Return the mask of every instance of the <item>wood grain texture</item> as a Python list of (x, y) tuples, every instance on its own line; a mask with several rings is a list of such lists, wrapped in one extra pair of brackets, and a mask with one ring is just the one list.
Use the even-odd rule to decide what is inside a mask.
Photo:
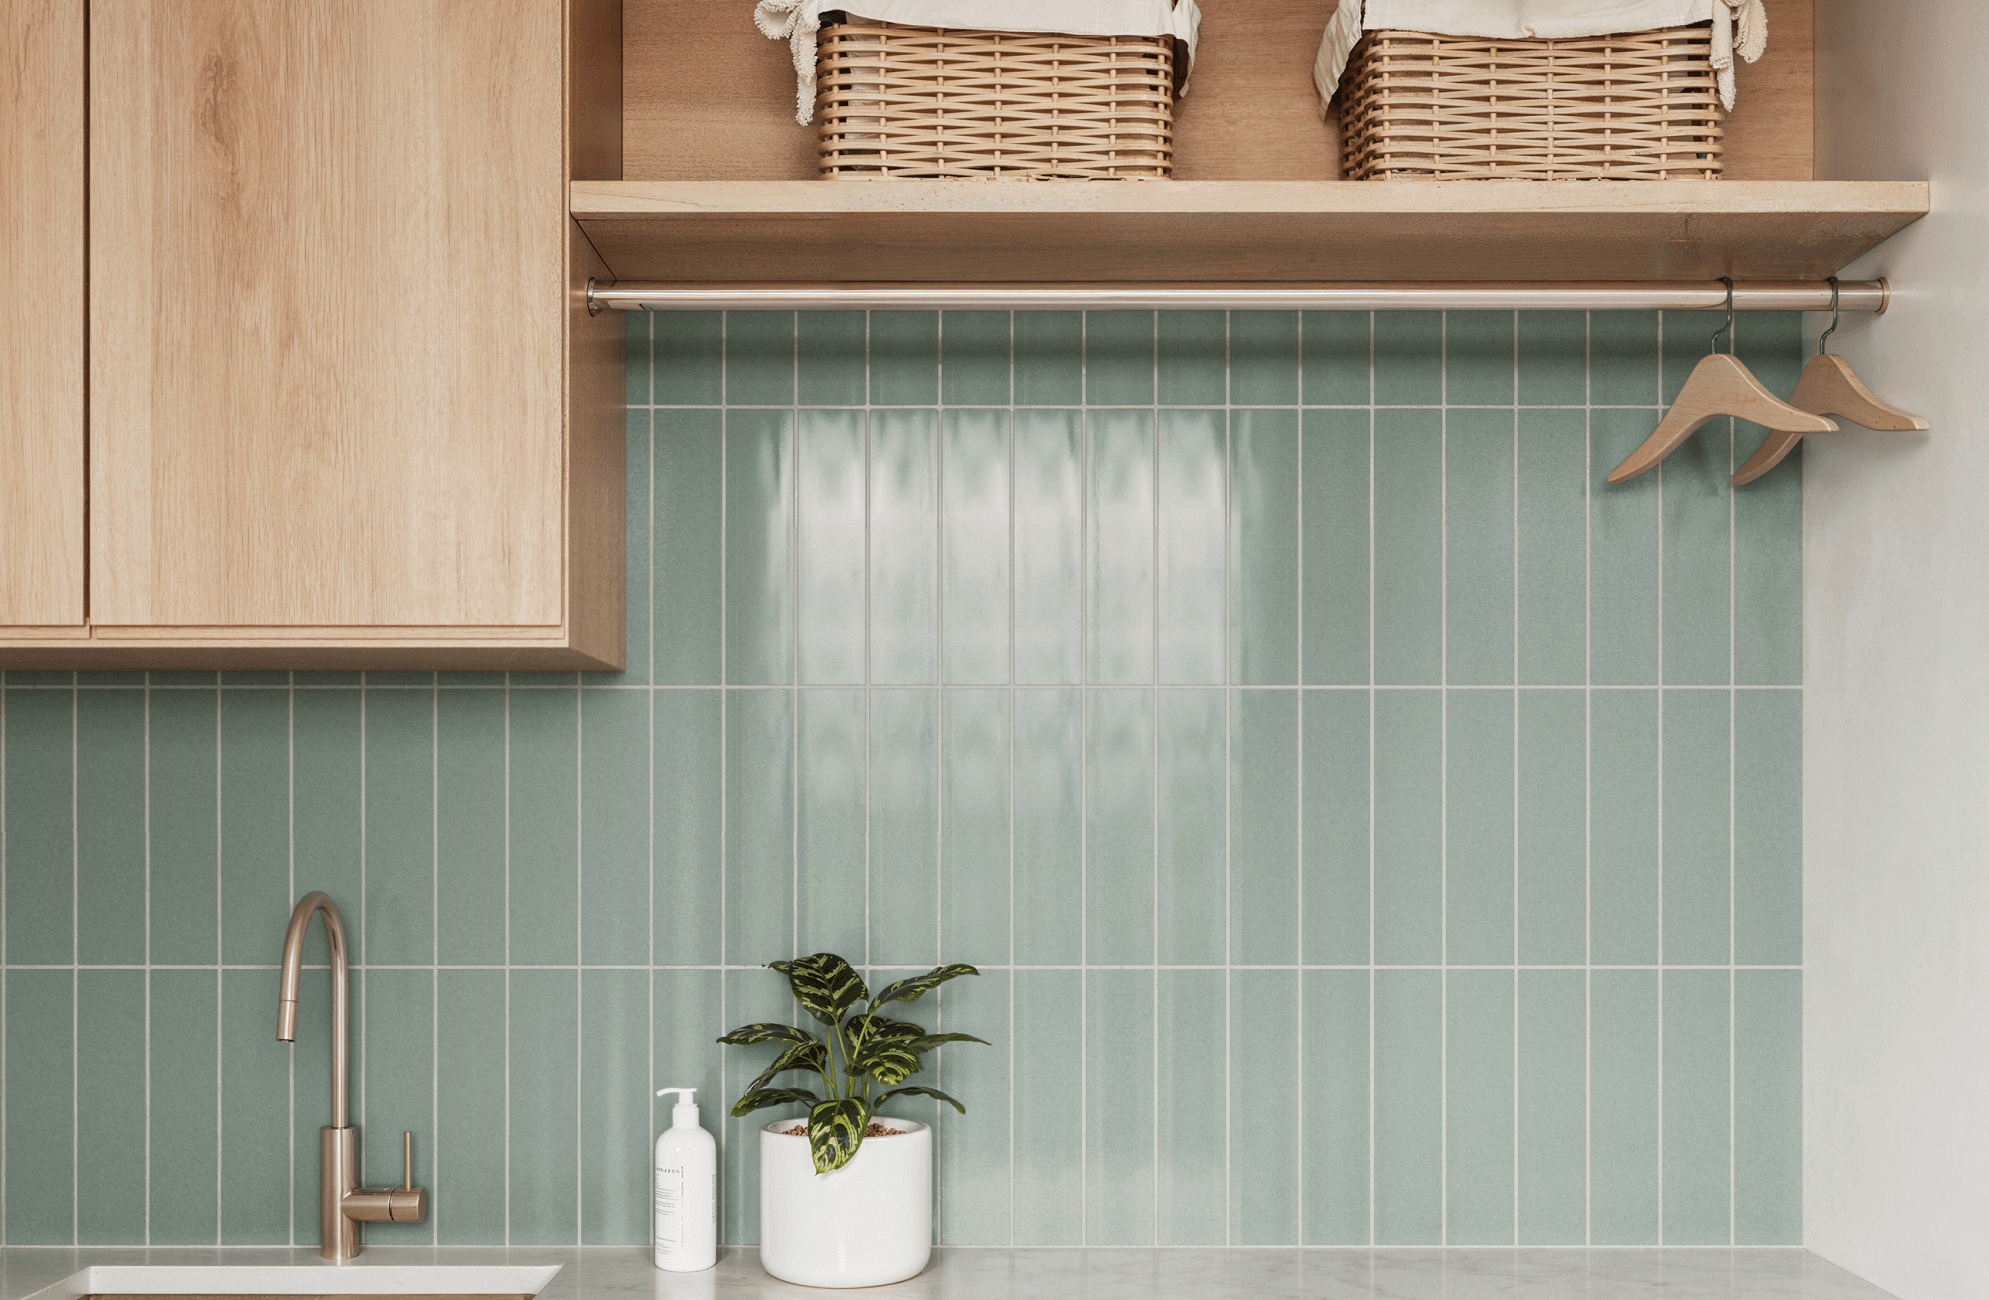
[(626, 314), (612, 310), (589, 317), (584, 296), (588, 278), (612, 279), (577, 223), (568, 221), (569, 273), (567, 298), (567, 469), (565, 487), (568, 642), (577, 652), (602, 667), (625, 668), (625, 616)]
[(567, 121), (570, 180), (617, 180), (623, 176), (623, 37), (624, 9), (622, 0), (568, 0)]
[(751, 6), (702, 0), (627, 0), (624, 12), (624, 177), (637, 180), (694, 179), (807, 179), (816, 175), (816, 131), (795, 121), (796, 80), (787, 43), (767, 40), (754, 25)]
[(575, 183), (573, 212), (619, 280), (666, 282), (986, 282), (1568, 280), (1818, 279), (1828, 275), (1927, 212), (1927, 186), (1918, 182), (1164, 182), (1079, 185), (881, 181), (877, 182)]
[(12, 0), (0, 6), (0, 230), (0, 540), (0, 628), (81, 627), (85, 618), (85, 354), (84, 350), (85, 12), (82, 0)]
[(1814, 136), (1813, 84), (1814, 54), (1814, 0), (1764, 0), (1768, 23), (1768, 44), (1761, 60), (1753, 64), (1739, 63), (1736, 70), (1737, 105), (1727, 120), (1725, 177), (1730, 180), (1809, 180), (1813, 178)]

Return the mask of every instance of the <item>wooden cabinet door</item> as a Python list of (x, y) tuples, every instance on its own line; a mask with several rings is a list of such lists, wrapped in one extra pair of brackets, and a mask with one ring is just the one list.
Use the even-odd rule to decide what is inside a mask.
[(83, 0), (8, 0), (0, 5), (0, 641), (23, 633), (46, 639), (84, 635), (85, 379), (84, 340), (85, 16)]
[(98, 637), (312, 640), (542, 635), (566, 621), (565, 366), (566, 257), (563, 5), (522, 0), (94, 0), (90, 21), (90, 606)]

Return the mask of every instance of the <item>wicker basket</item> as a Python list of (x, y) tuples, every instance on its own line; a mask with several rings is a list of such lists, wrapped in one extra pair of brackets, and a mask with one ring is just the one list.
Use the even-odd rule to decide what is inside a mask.
[(1589, 38), (1502, 40), (1385, 30), (1368, 32), (1357, 46), (1339, 87), (1344, 179), (1718, 179), (1725, 122), (1710, 61), (1710, 26), (1697, 26)]
[(820, 173), (829, 178), (1157, 179), (1170, 177), (1173, 163), (1173, 44), (1167, 36), (1072, 36), (943, 29), (843, 22), (821, 27), (817, 63)]

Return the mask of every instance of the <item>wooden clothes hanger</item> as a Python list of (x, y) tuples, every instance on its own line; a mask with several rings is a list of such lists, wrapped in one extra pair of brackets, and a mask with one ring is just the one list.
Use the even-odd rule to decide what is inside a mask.
[[(1833, 322), (1819, 337), (1819, 353), (1808, 362), (1791, 397), (1791, 404), (1812, 413), (1836, 415), (1869, 429), (1884, 431), (1928, 431), (1931, 426), (1925, 419), (1906, 413), (1876, 397), (1842, 358), (1827, 352), (1827, 338), (1838, 328), (1838, 279), (1831, 277)], [(1753, 454), (1731, 477), (1735, 486), (1752, 482), (1779, 464), (1802, 439), (1802, 432), (1771, 431)]]
[[(1726, 415), (1776, 429), (1803, 433), (1835, 431), (1838, 426), (1831, 420), (1784, 402), (1764, 385), (1734, 356), (1713, 351), (1696, 365), (1653, 434), (1607, 476), (1610, 484), (1622, 483), (1653, 468), (1707, 422)], [(1723, 276), (1727, 287), (1727, 315), (1725, 325), (1711, 337), (1713, 348), (1733, 326), (1733, 281)]]

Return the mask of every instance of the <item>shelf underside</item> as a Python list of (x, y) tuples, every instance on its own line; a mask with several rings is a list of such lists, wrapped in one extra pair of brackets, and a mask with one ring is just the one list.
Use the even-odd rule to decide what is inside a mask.
[(1925, 182), (1712, 181), (1650, 182), (1223, 182), (625, 181), (573, 183), (571, 210), (618, 280), (670, 283), (1053, 282), (1674, 281), (1718, 278), (1803, 280), (1827, 277), (1927, 212)]

